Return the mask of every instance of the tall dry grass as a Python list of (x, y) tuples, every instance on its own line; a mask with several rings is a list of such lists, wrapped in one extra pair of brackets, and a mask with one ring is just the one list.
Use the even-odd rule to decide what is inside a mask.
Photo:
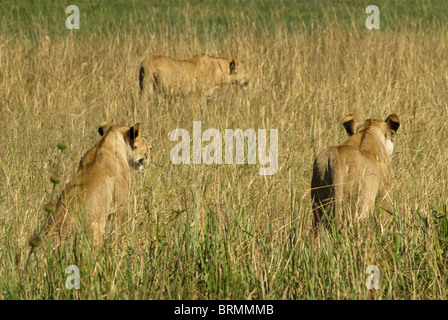
[[(24, 37), (3, 37), (0, 42), (0, 128), (0, 298), (177, 299), (365, 299), (369, 293), (365, 285), (367, 265), (377, 265), (381, 272), (381, 287), (374, 295), (380, 299), (447, 299), (447, 205), (448, 161), (447, 132), (448, 36), (446, 25), (440, 28), (368, 31), (361, 25), (332, 24), (288, 31), (281, 22), (269, 29), (258, 29), (249, 21), (215, 37), (217, 30), (199, 29), (187, 18), (182, 30), (166, 28), (166, 33), (135, 32), (106, 37), (96, 34), (80, 38), (72, 31), (63, 36), (41, 34), (36, 42)], [(48, 243), (35, 251), (26, 265), (28, 236), (43, 222), (43, 204), (47, 202), (52, 186), (48, 179), (58, 166), (57, 142), (64, 141), (70, 146), (64, 153), (61, 174), (64, 180), (57, 192), (72, 178), (81, 156), (98, 140), (97, 125), (105, 120), (126, 124), (141, 122), (146, 137), (153, 142), (153, 158), (143, 174), (133, 174), (132, 192), (127, 211), (128, 218), (117, 243), (109, 243), (101, 250), (92, 249), (85, 240), (80, 247), (73, 238), (59, 251), (53, 251)], [(361, 118), (384, 118), (390, 113), (396, 113), (401, 120), (392, 161), (395, 185), (394, 194), (396, 219), (382, 235), (374, 218), (361, 229), (332, 229), (315, 240), (311, 233), (310, 182), (314, 157), (325, 147), (342, 143), (347, 138), (339, 121), (346, 113), (355, 113)], [(142, 102), (138, 94), (138, 66), (143, 57), (154, 54), (185, 58), (199, 52), (220, 56), (237, 56), (251, 68), (254, 78), (246, 93), (230, 86), (219, 89), (211, 101), (196, 97), (181, 97), (171, 100), (158, 97)], [(202, 129), (279, 129), (279, 170), (274, 176), (259, 176), (259, 165), (172, 165), (169, 156), (174, 142), (169, 141), (169, 133), (176, 128), (185, 128), (192, 134), (192, 121), (202, 121)], [(82, 278), (80, 290), (66, 290), (64, 268), (73, 264), (79, 266)]]

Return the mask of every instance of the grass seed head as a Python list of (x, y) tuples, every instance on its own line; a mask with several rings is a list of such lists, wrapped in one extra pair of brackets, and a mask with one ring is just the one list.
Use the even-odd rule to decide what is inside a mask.
[(63, 142), (59, 142), (57, 145), (58, 149), (62, 151), (64, 151), (67, 147), (67, 145)]
[(56, 205), (53, 203), (48, 203), (44, 205), (44, 210), (47, 212), (52, 214), (53, 213), (56, 211)]
[(59, 184), (61, 181), (61, 176), (56, 174), (54, 174), (50, 177), (50, 181), (54, 184)]
[(29, 245), (33, 247), (39, 247), (42, 243), (42, 241), (38, 236), (34, 235), (29, 241)]

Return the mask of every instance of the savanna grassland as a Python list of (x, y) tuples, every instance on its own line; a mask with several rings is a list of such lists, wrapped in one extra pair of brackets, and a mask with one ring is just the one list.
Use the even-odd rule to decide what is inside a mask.
[[(365, 26), (367, 1), (189, 1), (78, 1), (62, 5), (43, 0), (3, 2), (0, 8), (0, 299), (368, 299), (366, 267), (374, 264), (380, 269), (380, 288), (373, 293), (374, 299), (447, 299), (448, 272), (448, 124), (448, 1), (375, 1), (380, 10), (380, 30), (368, 30)], [(100, 139), (96, 127), (105, 120), (130, 125), (140, 121), (144, 136), (153, 143), (152, 158), (143, 173), (132, 172), (132, 190), (125, 224), (115, 231), (116, 239), (97, 249), (80, 232), (56, 250), (46, 241), (31, 254), (27, 239), (45, 220), (44, 204), (55, 199), (75, 173), (80, 157)], [(310, 188), (313, 161), (320, 149), (345, 142), (346, 134), (339, 120), (348, 113), (355, 113), (361, 118), (384, 118), (395, 112), (401, 121), (392, 162), (395, 183), (393, 221), (382, 234), (374, 214), (365, 225), (337, 227), (322, 232), (316, 239), (311, 232), (312, 218)], [(254, 76), (247, 92), (228, 85), (217, 90), (210, 102), (201, 97), (154, 97), (144, 101), (139, 98), (138, 69), (143, 58), (152, 55), (166, 55), (184, 59), (201, 52), (224, 57), (237, 57), (249, 66)], [(260, 176), (258, 165), (172, 165), (170, 131), (182, 127), (192, 133), (192, 121), (200, 121), (205, 129), (278, 129), (278, 172), (271, 176)], [(80, 10), (80, 30), (68, 30), (65, 25), (67, 5), (76, 4)], [(81, 274), (80, 290), (67, 290), (65, 267), (76, 264)], [(52, 198), (51, 174), (57, 173), (63, 177)], [(55, 145), (62, 140), (68, 147), (62, 154)]]

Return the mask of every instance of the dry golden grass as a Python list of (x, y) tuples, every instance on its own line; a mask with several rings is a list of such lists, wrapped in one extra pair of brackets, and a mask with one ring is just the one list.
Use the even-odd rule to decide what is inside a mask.
[[(381, 288), (376, 297), (387, 299), (446, 298), (447, 219), (448, 149), (447, 110), (448, 76), (448, 28), (368, 31), (362, 26), (333, 25), (289, 32), (280, 25), (270, 30), (256, 30), (248, 24), (217, 39), (197, 35), (194, 27), (186, 24), (182, 33), (150, 35), (138, 32), (103, 39), (99, 36), (77, 37), (73, 31), (65, 36), (41, 36), (37, 43), (26, 38), (2, 38), (0, 44), (0, 128), (0, 270), (0, 298), (55, 298), (246, 299), (367, 298), (365, 269), (369, 265), (378, 265), (381, 271)], [(33, 253), (26, 274), (27, 240), (31, 232), (44, 221), (43, 204), (47, 202), (52, 188), (49, 178), (58, 168), (59, 159), (56, 143), (64, 140), (69, 146), (63, 156), (59, 193), (74, 174), (80, 157), (98, 140), (97, 125), (106, 120), (124, 124), (141, 123), (146, 137), (153, 144), (153, 158), (143, 174), (134, 173), (126, 226), (120, 230), (120, 245), (112, 243), (99, 253), (86, 245), (74, 251), (71, 239), (61, 255), (52, 251), (48, 243)], [(317, 244), (311, 235), (310, 182), (314, 157), (325, 147), (342, 143), (347, 138), (339, 120), (348, 113), (355, 113), (361, 118), (384, 118), (394, 112), (402, 119), (392, 163), (396, 187), (394, 191), (397, 218), (382, 236), (374, 220), (362, 230), (333, 230)], [(138, 66), (145, 55), (156, 54), (185, 58), (199, 52), (225, 57), (236, 56), (251, 67), (255, 79), (246, 93), (229, 86), (219, 89), (211, 101), (195, 97), (179, 97), (170, 101), (161, 97), (141, 102), (138, 92)], [(279, 129), (279, 170), (274, 176), (259, 176), (259, 165), (172, 165), (169, 151), (177, 143), (168, 141), (170, 132), (176, 128), (186, 128), (192, 135), (192, 121), (202, 121), (202, 129)], [(82, 276), (82, 289), (76, 292), (66, 290), (64, 268), (72, 264), (79, 265)]]

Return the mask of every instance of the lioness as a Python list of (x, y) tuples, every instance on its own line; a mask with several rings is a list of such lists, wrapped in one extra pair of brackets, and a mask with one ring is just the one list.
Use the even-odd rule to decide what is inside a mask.
[(343, 145), (330, 147), (322, 151), (317, 157), (314, 163), (311, 185), (311, 194), (313, 205), (313, 223), (315, 230), (321, 220), (325, 220), (325, 214), (333, 218), (335, 213), (340, 213), (342, 209), (351, 210), (355, 213), (355, 218), (361, 220), (366, 219), (378, 193), (383, 209), (383, 218), (387, 220), (392, 205), (390, 192), (392, 184), (392, 173), (389, 159), (393, 153), (394, 143), (394, 136), (400, 125), (399, 117), (394, 114), (389, 115), (385, 121), (374, 119), (360, 121), (356, 115), (350, 114), (343, 119), (343, 125), (350, 137)]
[(214, 91), (221, 85), (229, 83), (234, 83), (239, 84), (242, 89), (246, 89), (251, 78), (251, 74), (247, 67), (241, 62), (237, 58), (229, 59), (213, 57), (203, 53), (201, 53), (187, 60), (175, 60), (169, 57), (161, 56), (154, 56), (142, 63), (139, 73), (139, 81), (141, 93), (146, 95), (151, 94), (157, 89), (161, 89), (168, 96), (178, 93), (187, 95), (196, 93), (203, 94), (209, 99)]
[[(129, 194), (130, 175), (128, 167), (141, 171), (144, 161), (150, 156), (151, 146), (142, 136), (141, 128), (138, 122), (132, 127), (116, 125), (105, 121), (98, 129), (101, 138), (94, 147), (87, 151), (80, 161), (76, 175), (68, 184), (58, 200), (55, 213), (51, 215), (44, 231), (46, 233), (50, 232), (58, 233), (60, 239), (67, 234), (72, 227), (83, 221), (92, 232), (95, 245), (101, 245), (108, 224), (114, 216), (122, 220), (124, 213), (124, 205), (128, 198)], [(34, 235), (30, 241), (32, 245), (41, 241), (38, 235)]]

